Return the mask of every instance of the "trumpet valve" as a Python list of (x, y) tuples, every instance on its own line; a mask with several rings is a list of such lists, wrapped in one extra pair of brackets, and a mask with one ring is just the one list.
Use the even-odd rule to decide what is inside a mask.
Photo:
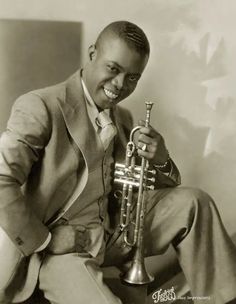
[(153, 177), (149, 177), (151, 178), (147, 178), (147, 181), (151, 181), (149, 182), (153, 183), (155, 182), (155, 178)]
[(153, 175), (156, 175), (156, 170), (154, 169), (152, 170), (147, 170), (147, 172)]

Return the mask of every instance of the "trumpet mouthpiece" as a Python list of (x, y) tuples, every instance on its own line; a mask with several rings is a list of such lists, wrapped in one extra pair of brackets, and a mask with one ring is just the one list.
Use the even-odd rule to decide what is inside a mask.
[(146, 108), (147, 110), (151, 110), (154, 103), (152, 102), (148, 101), (144, 103), (146, 104)]

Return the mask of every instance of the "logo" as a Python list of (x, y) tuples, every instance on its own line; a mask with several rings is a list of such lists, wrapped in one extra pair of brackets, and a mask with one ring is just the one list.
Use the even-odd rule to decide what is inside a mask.
[(173, 286), (172, 288), (163, 290), (164, 289), (160, 289), (155, 292), (152, 294), (152, 298), (154, 301), (154, 303), (164, 302), (168, 301), (172, 301), (176, 300), (176, 296), (175, 291)]

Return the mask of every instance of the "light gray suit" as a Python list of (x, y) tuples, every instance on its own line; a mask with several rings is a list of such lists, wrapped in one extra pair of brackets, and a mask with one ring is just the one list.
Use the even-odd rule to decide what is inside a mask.
[[(93, 127), (89, 119), (80, 80), (80, 72), (78, 71), (66, 81), (57, 85), (28, 93), (20, 97), (15, 103), (6, 130), (1, 137), (0, 190), (1, 195), (0, 216), (0, 225), (6, 232), (12, 241), (23, 255), (30, 256), (45, 240), (49, 232), (47, 223), (56, 215), (59, 219), (65, 212), (64, 206), (71, 196), (78, 198), (85, 186), (88, 178), (88, 173), (94, 169), (91, 165), (102, 159), (101, 151), (94, 150), (95, 137)], [(116, 160), (124, 160), (124, 153), (128, 135), (132, 126), (132, 120), (128, 111), (118, 107), (113, 114), (118, 133), (116, 140), (115, 156)], [(27, 289), (27, 294), (31, 294), (31, 289), (35, 286), (41, 259), (38, 255), (34, 255), (30, 260), (31, 269), (28, 274), (28, 281), (32, 287)], [(160, 173), (159, 180), (161, 185), (176, 185), (175, 180)], [(78, 169), (81, 161), (85, 162), (85, 166), (78, 176)], [(101, 187), (102, 180), (98, 178), (96, 187)], [(173, 175), (178, 175), (178, 170), (174, 166)]]
[[(26, 287), (18, 291), (15, 300), (23, 299), (30, 295), (39, 275), (41, 287), (52, 303), (68, 304), (79, 303), (120, 303), (120, 300), (113, 295), (103, 282), (100, 267), (104, 253), (93, 259), (87, 255), (79, 256), (75, 253), (58, 256), (46, 256), (41, 267), (42, 255), (33, 253), (45, 240), (48, 234), (48, 222), (56, 216), (61, 217), (65, 212), (64, 205), (72, 197), (79, 197), (88, 180), (88, 173), (94, 169), (93, 165), (103, 157), (99, 151), (94, 151), (95, 133), (86, 111), (85, 101), (80, 82), (80, 73), (77, 72), (65, 82), (55, 86), (29, 93), (19, 98), (14, 105), (7, 130), (1, 137), (0, 186), (1, 199), (0, 208), (0, 226), (4, 229), (18, 249), (26, 256), (32, 256), (24, 259), (25, 264), (29, 264), (28, 273), (22, 276), (26, 278)], [(157, 190), (148, 192), (147, 223), (145, 233), (145, 255), (154, 255), (164, 252), (170, 244), (174, 246), (191, 289), (194, 295), (212, 297), (207, 303), (221, 304), (235, 297), (236, 271), (236, 250), (224, 229), (213, 201), (207, 194), (195, 189), (172, 187), (179, 184), (179, 173), (173, 162), (169, 177), (158, 171), (156, 184)], [(132, 125), (129, 112), (117, 107), (114, 117), (118, 132), (115, 144), (114, 160), (123, 160), (126, 142)], [(120, 249), (119, 239), (105, 254), (105, 261), (109, 259), (116, 263), (115, 255)], [(81, 162), (85, 164), (78, 180), (78, 169)], [(97, 188), (102, 181), (98, 179)], [(20, 280), (24, 286), (24, 280)]]

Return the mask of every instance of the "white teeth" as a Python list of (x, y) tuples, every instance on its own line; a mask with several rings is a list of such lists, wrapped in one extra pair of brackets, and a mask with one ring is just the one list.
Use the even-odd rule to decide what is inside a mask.
[(118, 96), (118, 94), (115, 94), (109, 90), (105, 88), (104, 87), (104, 91), (107, 97), (111, 99), (116, 99)]

